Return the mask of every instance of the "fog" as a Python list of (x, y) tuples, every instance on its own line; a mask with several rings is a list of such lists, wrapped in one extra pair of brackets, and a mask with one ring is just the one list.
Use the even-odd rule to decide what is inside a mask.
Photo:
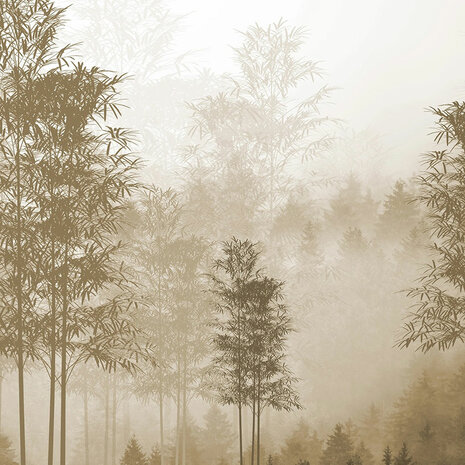
[[(331, 465), (455, 465), (464, 460), (463, 433), (465, 414), (462, 303), (465, 278), (463, 263), (463, 100), (465, 68), (465, 5), (462, 1), (300, 0), (277, 1), (151, 0), (81, 0), (76, 2), (15, 0), (25, 12), (15, 18), (13, 2), (1, 2), (4, 21), (0, 28), (2, 67), (2, 148), (0, 292), (1, 298), (0, 464), (123, 465)], [(10, 34), (16, 24), (27, 24), (28, 7), (47, 23), (54, 6), (66, 8), (42, 43), (25, 27), (22, 50)], [(76, 44), (63, 56), (49, 44)], [(14, 77), (16, 68), (27, 70), (23, 88)], [(50, 59), (41, 63), (38, 50)]]

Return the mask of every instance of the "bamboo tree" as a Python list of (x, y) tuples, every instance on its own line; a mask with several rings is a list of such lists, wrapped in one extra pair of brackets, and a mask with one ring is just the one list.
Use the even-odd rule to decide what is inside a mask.
[[(31, 318), (36, 310), (36, 292), (40, 282), (36, 269), (32, 270), (36, 254), (32, 253), (32, 248), (37, 245), (36, 236), (32, 231), (38, 216), (33, 192), (39, 180), (34, 181), (31, 170), (37, 160), (33, 148), (39, 132), (37, 124), (39, 106), (36, 98), (34, 85), (37, 80), (63, 52), (56, 49), (54, 41), (64, 10), (53, 7), (53, 2), (45, 1), (12, 0), (0, 3), (0, 47), (1, 55), (0, 66), (2, 93), (1, 114), (3, 139), (1, 148), (3, 177), (1, 185), (2, 195), (2, 232), (4, 236), (2, 252), (11, 251), (14, 257), (12, 261), (3, 254), (2, 265), (5, 272), (3, 295), (14, 295), (13, 300), (9, 302), (8, 309), (15, 314), (14, 325), (3, 327), (7, 342), (13, 328), (16, 333), (16, 342), (10, 353), (14, 353), (18, 365), (20, 444), (21, 465), (26, 463), (25, 415), (24, 408), (24, 368), (26, 361), (31, 355), (31, 344), (25, 352), (25, 340), (33, 323)], [(8, 291), (8, 274), (14, 287)], [(9, 223), (6, 216), (13, 216), (15, 224)], [(10, 209), (14, 202), (16, 208)]]
[(299, 50), (304, 42), (306, 31), (301, 27), (291, 27), (281, 20), (268, 26), (253, 25), (241, 34), (242, 44), (234, 49), (236, 61), (241, 67), (232, 78), (226, 90), (197, 100), (190, 105), (193, 121), (189, 132), (194, 142), (185, 149), (187, 167), (185, 187), (195, 212), (197, 224), (202, 228), (202, 220), (210, 214), (219, 224), (216, 229), (218, 236), (232, 233), (272, 241), (277, 212), (284, 207), (296, 183), (292, 171), (293, 163), (310, 161), (330, 148), (331, 140), (324, 127), (330, 119), (321, 114), (321, 105), (330, 96), (331, 90), (327, 85), (305, 91), (309, 97), (296, 103), (289, 98), (293, 88), (320, 80), (323, 75), (318, 63), (299, 56)]
[(84, 417), (84, 436), (85, 458), (85, 465), (90, 465), (89, 439), (89, 433), (88, 404), (89, 393), (87, 376), (87, 372), (85, 372), (84, 385), (83, 399)]
[(108, 460), (109, 438), (109, 398), (110, 394), (109, 389), (110, 391), (109, 384), (109, 377), (108, 373), (105, 377), (105, 382), (104, 405), (104, 413), (105, 420), (104, 431), (104, 441), (103, 445), (104, 453), (103, 464), (108, 465)]
[[(250, 281), (247, 285), (247, 315), (245, 323), (249, 350), (250, 370), (253, 381), (251, 388), (250, 401), (252, 405), (252, 411), (253, 431), (256, 419), (257, 434), (257, 465), (260, 465), (261, 429), (261, 414), (268, 405), (277, 410), (284, 410), (289, 411), (296, 408), (301, 408), (297, 394), (293, 386), (297, 381), (285, 364), (286, 353), (285, 351), (287, 338), (291, 330), (290, 319), (286, 305), (282, 303), (284, 283), (264, 276)], [(252, 441), (252, 457), (254, 453), (254, 435)]]
[(204, 240), (195, 236), (181, 237), (172, 243), (171, 252), (172, 262), (171, 277), (173, 285), (171, 291), (172, 312), (173, 326), (175, 333), (173, 350), (176, 355), (175, 359), (178, 391), (177, 396), (177, 428), (178, 434), (177, 443), (178, 459), (184, 465), (186, 464), (188, 407), (192, 398), (202, 394), (202, 361), (207, 357), (208, 341), (208, 333), (204, 330), (210, 319), (210, 308), (205, 300), (204, 285), (202, 276), (206, 268), (207, 253), (208, 247)]
[(199, 365), (206, 354), (206, 338), (204, 327), (208, 311), (202, 291), (203, 284), (200, 276), (206, 256), (207, 247), (204, 241), (194, 236), (186, 236), (182, 221), (183, 210), (178, 196), (172, 189), (164, 190), (150, 185), (137, 201), (137, 235), (134, 239), (133, 256), (136, 268), (141, 278), (139, 287), (146, 303), (147, 311), (142, 319), (156, 348), (157, 357), (163, 361), (153, 370), (148, 370), (135, 381), (135, 393), (147, 400), (156, 397), (159, 405), (161, 457), (165, 461), (163, 411), (164, 398), (171, 396), (175, 399), (176, 408), (175, 463), (186, 463), (188, 404), (196, 392), (200, 371)]
[(172, 244), (179, 236), (182, 230), (180, 220), (182, 210), (178, 195), (171, 189), (165, 190), (152, 186), (147, 186), (136, 201), (134, 230), (136, 234), (131, 239), (133, 244), (132, 255), (139, 278), (139, 288), (146, 304), (146, 311), (143, 318), (143, 324), (155, 346), (156, 356), (160, 363), (153, 369), (146, 369), (144, 374), (136, 378), (134, 388), (137, 395), (145, 399), (150, 399), (155, 395), (158, 404), (159, 416), (160, 446), (161, 464), (165, 465), (166, 455), (164, 433), (164, 402), (173, 395), (173, 345), (169, 342), (173, 334), (172, 318), (170, 314), (171, 302), (169, 290), (172, 279), (171, 270), (173, 265)]
[(75, 371), (75, 376), (72, 377), (68, 385), (69, 391), (74, 393), (80, 396), (82, 400), (82, 417), (84, 430), (83, 431), (84, 455), (85, 465), (90, 465), (90, 448), (89, 425), (89, 403), (91, 398), (98, 395), (98, 389), (96, 389), (101, 376), (100, 370), (95, 367), (90, 367), (89, 365), (81, 364)]
[(112, 394), (112, 465), (116, 465), (116, 421), (117, 401), (117, 390), (116, 377), (116, 373), (113, 373)]
[(243, 241), (234, 238), (230, 241), (223, 243), (223, 257), (215, 261), (214, 266), (215, 274), (211, 275), (212, 283), (212, 292), (217, 297), (216, 306), (219, 316), (216, 325), (216, 333), (213, 340), (217, 353), (213, 360), (213, 366), (214, 380), (219, 384), (217, 389), (220, 403), (236, 405), (238, 410), (238, 422), (240, 463), (243, 464), (242, 413), (242, 409), (250, 400), (248, 394), (250, 377), (249, 376), (247, 357), (248, 351), (247, 340), (245, 336), (245, 307), (247, 303), (247, 284), (259, 274), (257, 263), (259, 253), (256, 249), (256, 245), (247, 240)]
[[(52, 196), (55, 214), (51, 217), (52, 245), (58, 245), (59, 273), (57, 283), (61, 306), (59, 323), (61, 331), (59, 340), (61, 365), (60, 383), (61, 396), (60, 461), (66, 462), (66, 384), (76, 363), (93, 358), (98, 363), (112, 370), (117, 362), (127, 367), (128, 354), (134, 354), (139, 350), (132, 327), (122, 320), (121, 334), (115, 333), (115, 326), (108, 326), (111, 320), (113, 325), (131, 305), (126, 270), (119, 257), (122, 244), (116, 240), (116, 233), (122, 222), (127, 197), (139, 186), (134, 177), (139, 163), (129, 152), (132, 132), (119, 128), (100, 129), (111, 113), (115, 118), (120, 115), (116, 87), (122, 80), (122, 76), (110, 76), (96, 68), (88, 69), (81, 63), (74, 64), (67, 69), (60, 68), (48, 74), (36, 87), (41, 95), (56, 97), (46, 109), (52, 112), (54, 125), (44, 125), (42, 134), (60, 141), (58, 162), (54, 163), (53, 170), (46, 170), (42, 161), (38, 168), (40, 174), (49, 174), (54, 177), (60, 195)], [(96, 294), (103, 289), (123, 290), (127, 295), (108, 299), (102, 304), (96, 302)], [(96, 347), (94, 338), (96, 331), (106, 344), (102, 353), (87, 351)], [(129, 343), (131, 338), (134, 343), (131, 350), (117, 354), (116, 346)], [(52, 253), (52, 269), (56, 266), (56, 254)], [(52, 334), (55, 329), (55, 318), (52, 310)], [(84, 321), (92, 321), (95, 326), (91, 327)], [(89, 320), (88, 312), (94, 313)]]
[(465, 271), (463, 265), (464, 229), (462, 217), (465, 205), (463, 172), (465, 168), (464, 160), (465, 144), (465, 102), (454, 102), (439, 108), (432, 109), (433, 114), (437, 117), (435, 141), (439, 145), (438, 150), (431, 151), (424, 158), (424, 169), (418, 179), (421, 191), (415, 199), (426, 207), (429, 230), (433, 244), (431, 248), (432, 260), (420, 277), (418, 286), (409, 290), (408, 294), (415, 302), (404, 326), (403, 333), (398, 345), (403, 348), (418, 344), (419, 349), (426, 352), (434, 348), (445, 350), (464, 340), (462, 308), (465, 298)]

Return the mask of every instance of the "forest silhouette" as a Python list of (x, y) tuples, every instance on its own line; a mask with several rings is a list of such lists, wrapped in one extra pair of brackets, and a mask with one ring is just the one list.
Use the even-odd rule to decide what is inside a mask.
[[(116, 0), (85, 0), (65, 8), (51, 0), (0, 0), (0, 465), (265, 465), (459, 465), (465, 460), (465, 376), (463, 307), (465, 286), (465, 103), (457, 100), (428, 108), (435, 123), (428, 154), (418, 154), (417, 172), (403, 179), (387, 175), (378, 161), (386, 155), (380, 137), (354, 131), (328, 108), (338, 97), (321, 63), (305, 56), (308, 29), (280, 19), (271, 24), (254, 24), (237, 34), (239, 42), (231, 51), (237, 72), (222, 74), (196, 67), (194, 51), (178, 54), (173, 43), (186, 18), (173, 13), (161, 0), (128, 1), (123, 9)], [(345, 168), (347, 158), (359, 171)]]

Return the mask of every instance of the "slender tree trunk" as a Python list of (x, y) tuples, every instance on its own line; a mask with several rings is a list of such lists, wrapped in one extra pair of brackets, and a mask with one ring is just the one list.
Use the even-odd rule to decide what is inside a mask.
[(85, 465), (90, 465), (89, 442), (89, 433), (88, 410), (88, 394), (87, 377), (87, 373), (85, 373), (84, 386), (84, 435), (85, 457)]
[(176, 406), (176, 442), (175, 461), (175, 465), (179, 465), (180, 447), (180, 420), (181, 412), (180, 399), (181, 395), (180, 390), (181, 390), (180, 383), (180, 364), (178, 358), (177, 377), (177, 383)]
[(238, 376), (239, 376), (238, 383), (238, 402), (239, 424), (239, 438), (240, 460), (240, 465), (243, 465), (243, 449), (242, 426), (242, 370), (241, 337), (241, 307), (238, 310), (238, 338), (239, 342), (238, 353), (238, 361), (239, 365)]
[(256, 404), (255, 399), (253, 399), (252, 414), (252, 435), (251, 442), (252, 440), (251, 447), (251, 465), (254, 465), (255, 449), (255, 429), (256, 409)]
[[(66, 376), (66, 343), (64, 341), (62, 351), (61, 384), (61, 417), (60, 440), (60, 465), (66, 465), (66, 391), (67, 387)], [(67, 325), (67, 320), (66, 316), (63, 316), (63, 323), (65, 328)]]
[(109, 426), (109, 378), (108, 380), (109, 375), (105, 373), (105, 403), (104, 407), (105, 411), (105, 420), (104, 443), (104, 465), (108, 465), (108, 460)]
[(49, 412), (49, 426), (48, 449), (48, 465), (53, 465), (54, 441), (54, 435), (55, 413), (55, 399), (56, 383), (55, 348), (52, 346), (51, 366), (50, 373), (51, 378), (50, 387)]
[(63, 287), (62, 330), (61, 353), (61, 417), (60, 440), (60, 465), (66, 465), (66, 417), (67, 409), (66, 405), (67, 397), (67, 335), (68, 299), (68, 294), (67, 290), (68, 280), (68, 247), (66, 244), (65, 249), (65, 257), (63, 279)]
[(239, 439), (240, 459), (240, 465), (243, 465), (243, 451), (242, 432), (242, 405), (241, 401), (239, 401), (238, 406), (238, 410), (239, 430)]
[(113, 388), (112, 411), (112, 465), (116, 465), (116, 410), (117, 406), (116, 391), (117, 386), (116, 385), (116, 373), (114, 373), (113, 376)]
[(162, 378), (163, 374), (161, 373), (160, 372), (161, 377), (160, 381), (159, 396), (159, 416), (160, 438), (160, 447), (161, 465), (165, 465), (164, 442), (164, 415), (163, 400), (164, 402), (163, 391)]
[(186, 354), (184, 351), (183, 370), (183, 397), (182, 401), (183, 407), (182, 417), (183, 415), (182, 426), (182, 465), (186, 465), (186, 457), (187, 421), (187, 368), (186, 366), (187, 362), (186, 358)]
[(260, 433), (261, 405), (260, 400), (261, 394), (260, 390), (261, 386), (260, 383), (261, 385), (260, 373), (258, 376), (257, 403), (257, 465), (260, 465)]
[[(24, 362), (23, 349), (19, 347), (18, 354), (18, 376), (19, 398), (19, 405), (20, 427), (20, 447), (21, 465), (26, 465), (26, 448), (25, 425), (25, 410), (24, 387)], [(21, 333), (21, 340), (22, 338), (22, 331)]]
[(0, 368), (0, 435), (2, 432), (2, 401), (3, 375), (3, 369)]
[[(159, 391), (159, 417), (160, 439), (160, 445), (161, 465), (165, 465), (164, 437), (164, 410), (163, 406), (164, 396), (163, 388), (164, 374), (163, 370), (160, 366), (160, 370)], [(161, 273), (159, 270), (158, 275), (158, 342), (161, 349), (162, 345), (162, 339), (163, 335), (162, 330), (162, 307), (161, 300), (162, 302), (161, 289)]]
[(24, 386), (24, 362), (23, 329), (23, 292), (22, 285), (23, 281), (22, 264), (23, 259), (22, 252), (22, 242), (21, 205), (22, 200), (21, 191), (20, 147), (19, 139), (17, 142), (17, 148), (15, 156), (16, 172), (16, 240), (17, 252), (16, 277), (17, 317), (18, 321), (17, 326), (18, 331), (17, 335), (18, 365), (18, 390), (19, 412), (20, 442), (20, 457), (21, 465), (26, 465), (26, 446), (25, 423), (25, 409)]
[[(55, 267), (55, 247), (54, 232), (52, 229), (51, 255), (51, 310), (51, 330), (50, 379), (49, 419), (48, 455), (48, 465), (53, 465), (54, 447), (55, 412), (56, 380), (56, 296)], [(51, 215), (53, 218), (53, 210)], [(53, 229), (53, 219), (52, 221), (52, 227)]]

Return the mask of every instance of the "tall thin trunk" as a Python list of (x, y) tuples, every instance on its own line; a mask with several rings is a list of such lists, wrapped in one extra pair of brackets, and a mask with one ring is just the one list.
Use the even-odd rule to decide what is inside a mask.
[(243, 465), (243, 449), (242, 426), (242, 365), (241, 342), (241, 309), (239, 303), (238, 316), (238, 339), (239, 343), (238, 354), (238, 361), (239, 365), (238, 376), (238, 402), (239, 424), (239, 438), (240, 460), (240, 465)]
[(15, 154), (16, 174), (16, 240), (17, 252), (16, 275), (16, 286), (18, 331), (17, 336), (18, 364), (18, 390), (19, 412), (20, 440), (20, 457), (21, 465), (26, 465), (26, 446), (25, 423), (25, 409), (24, 386), (24, 363), (23, 330), (23, 301), (22, 297), (23, 292), (22, 285), (23, 280), (22, 265), (23, 258), (22, 253), (22, 242), (21, 205), (22, 200), (21, 191), (20, 147), (19, 140), (17, 142), (17, 149)]
[[(255, 426), (256, 420), (255, 422), (256, 416), (256, 405), (255, 398), (253, 399), (252, 412), (252, 435), (251, 442), (252, 440), (251, 447), (251, 465), (254, 465), (255, 449)], [(255, 381), (254, 379), (254, 383), (255, 385)], [(254, 385), (254, 389), (255, 391), (255, 387)]]
[[(53, 465), (54, 445), (55, 410), (56, 382), (56, 293), (55, 270), (55, 247), (54, 232), (52, 229), (51, 254), (51, 310), (51, 339), (50, 348), (51, 352), (50, 357), (50, 387), (49, 410), (49, 427), (48, 450), (48, 465)], [(53, 218), (53, 210), (51, 215)]]
[(182, 418), (183, 416), (182, 427), (182, 465), (186, 465), (186, 455), (187, 423), (187, 370), (186, 363), (187, 365), (186, 354), (184, 350), (183, 363), (183, 400), (182, 398), (183, 407)]
[[(21, 465), (26, 465), (26, 448), (25, 425), (25, 410), (24, 387), (24, 362), (23, 349), (18, 347), (18, 374), (19, 406), (20, 428), (20, 449)], [(20, 336), (22, 340), (22, 330)]]
[(68, 244), (65, 245), (62, 291), (63, 296), (62, 307), (62, 330), (61, 353), (61, 417), (60, 440), (60, 465), (66, 465), (66, 411), (67, 389), (67, 343), (68, 294)]
[(240, 459), (240, 465), (243, 465), (243, 451), (242, 432), (242, 404), (240, 400), (239, 399), (238, 407), (238, 411), (239, 429), (239, 439)]
[(2, 397), (3, 379), (3, 370), (4, 369), (0, 368), (0, 435), (2, 432)]
[(116, 391), (116, 373), (114, 373), (113, 376), (113, 387), (112, 410), (112, 465), (116, 465), (116, 410), (117, 406)]
[(159, 397), (159, 416), (160, 438), (160, 447), (161, 465), (165, 465), (164, 442), (164, 412), (163, 403), (164, 399), (163, 394), (162, 379), (160, 380)]
[(261, 383), (260, 374), (259, 372), (258, 379), (257, 400), (257, 465), (260, 465), (260, 433), (261, 405), (260, 400), (261, 394), (260, 390), (261, 386)]
[(181, 390), (180, 381), (180, 367), (179, 358), (178, 356), (177, 378), (177, 382), (176, 405), (176, 442), (175, 461), (175, 465), (179, 465), (180, 445), (180, 420), (181, 412), (180, 399), (181, 395), (180, 390)]
[(109, 385), (108, 374), (106, 374), (105, 381), (105, 403), (104, 407), (105, 411), (105, 421), (104, 442), (104, 465), (108, 465), (108, 453), (109, 431)]
[(61, 288), (62, 294), (62, 324), (61, 357), (61, 411), (60, 440), (60, 465), (66, 465), (66, 446), (67, 406), (67, 359), (68, 315), (69, 296), (68, 293), (69, 267), (69, 241), (70, 230), (69, 226), (71, 187), (70, 182), (68, 182), (67, 194), (65, 207), (65, 222), (64, 226), (65, 240), (63, 258), (63, 267)]
[[(164, 396), (163, 389), (164, 373), (162, 368), (160, 365), (159, 380), (159, 418), (160, 440), (160, 445), (161, 465), (165, 465), (164, 437), (164, 411), (163, 406)], [(162, 329), (162, 325), (161, 284), (161, 272), (158, 272), (158, 341), (161, 348), (162, 342), (161, 340), (163, 336)]]
[(84, 376), (85, 376), (84, 381), (84, 435), (85, 457), (85, 465), (90, 465), (89, 442), (89, 433), (88, 410), (88, 396), (87, 375), (87, 371)]

